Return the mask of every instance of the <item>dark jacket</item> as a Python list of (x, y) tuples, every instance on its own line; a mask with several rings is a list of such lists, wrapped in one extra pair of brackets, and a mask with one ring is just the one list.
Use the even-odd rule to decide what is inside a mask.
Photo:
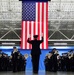
[(12, 59), (13, 63), (15, 61), (17, 61), (18, 57), (18, 52), (13, 53), (13, 50), (11, 54), (12, 55)]
[(43, 41), (43, 36), (41, 40), (38, 40), (34, 39), (36, 40), (31, 40), (28, 38), (27, 42), (31, 44), (32, 44), (31, 56), (32, 55), (36, 54), (34, 55), (39, 54), (41, 54), (40, 45)]

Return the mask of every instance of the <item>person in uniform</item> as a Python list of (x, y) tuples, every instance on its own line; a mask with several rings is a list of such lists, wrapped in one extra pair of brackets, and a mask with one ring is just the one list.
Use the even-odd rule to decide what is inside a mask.
[(48, 53), (45, 58), (44, 62), (45, 66), (45, 71), (48, 72), (46, 71), (51, 72), (52, 70), (52, 62), (51, 61), (52, 53)]
[(30, 40), (30, 36), (27, 41), (27, 42), (31, 44), (32, 44), (32, 48), (31, 52), (32, 60), (33, 69), (33, 73), (38, 73), (39, 65), (40, 53), (41, 55), (40, 45), (43, 41), (43, 36), (41, 40), (36, 39), (38, 38), (38, 35), (34, 35), (33, 38), (34, 36), (34, 40)]
[(52, 51), (52, 58), (51, 56), (52, 62), (52, 70), (53, 72), (57, 72), (57, 50), (54, 48)]
[(12, 56), (12, 60), (13, 68), (13, 72), (16, 72), (17, 70), (17, 68), (18, 64), (17, 66), (18, 60), (18, 49), (15, 47), (13, 47), (13, 50), (11, 54)]

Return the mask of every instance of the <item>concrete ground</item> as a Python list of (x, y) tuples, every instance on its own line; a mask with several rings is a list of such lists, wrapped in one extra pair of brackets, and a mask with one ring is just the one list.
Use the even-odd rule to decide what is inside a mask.
[(39, 71), (39, 73), (37, 74), (33, 74), (32, 71), (27, 71), (23, 72), (25, 71), (21, 72), (17, 72), (13, 73), (12, 71), (8, 71), (6, 72), (0, 72), (0, 75), (74, 75), (74, 72), (64, 72), (60, 71), (56, 72), (51, 72)]

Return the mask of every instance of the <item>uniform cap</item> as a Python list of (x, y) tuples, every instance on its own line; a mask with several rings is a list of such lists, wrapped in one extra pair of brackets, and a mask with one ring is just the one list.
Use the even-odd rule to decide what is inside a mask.
[(36, 38), (39, 36), (37, 35), (32, 36), (35, 38)]

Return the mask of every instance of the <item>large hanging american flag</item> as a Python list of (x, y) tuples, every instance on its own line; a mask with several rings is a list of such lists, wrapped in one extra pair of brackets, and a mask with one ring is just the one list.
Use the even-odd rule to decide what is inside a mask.
[(41, 40), (41, 34), (43, 34), (44, 40), (44, 41), (40, 46), (41, 49), (47, 49), (48, 47), (48, 2), (26, 2), (22, 1), (22, 29), (21, 44), (21, 48), (24, 49), (31, 49), (31, 46), (28, 42), (27, 44), (27, 40), (30, 33), (31, 37), (31, 40), (33, 40), (33, 35), (38, 35), (39, 36), (38, 39)]

